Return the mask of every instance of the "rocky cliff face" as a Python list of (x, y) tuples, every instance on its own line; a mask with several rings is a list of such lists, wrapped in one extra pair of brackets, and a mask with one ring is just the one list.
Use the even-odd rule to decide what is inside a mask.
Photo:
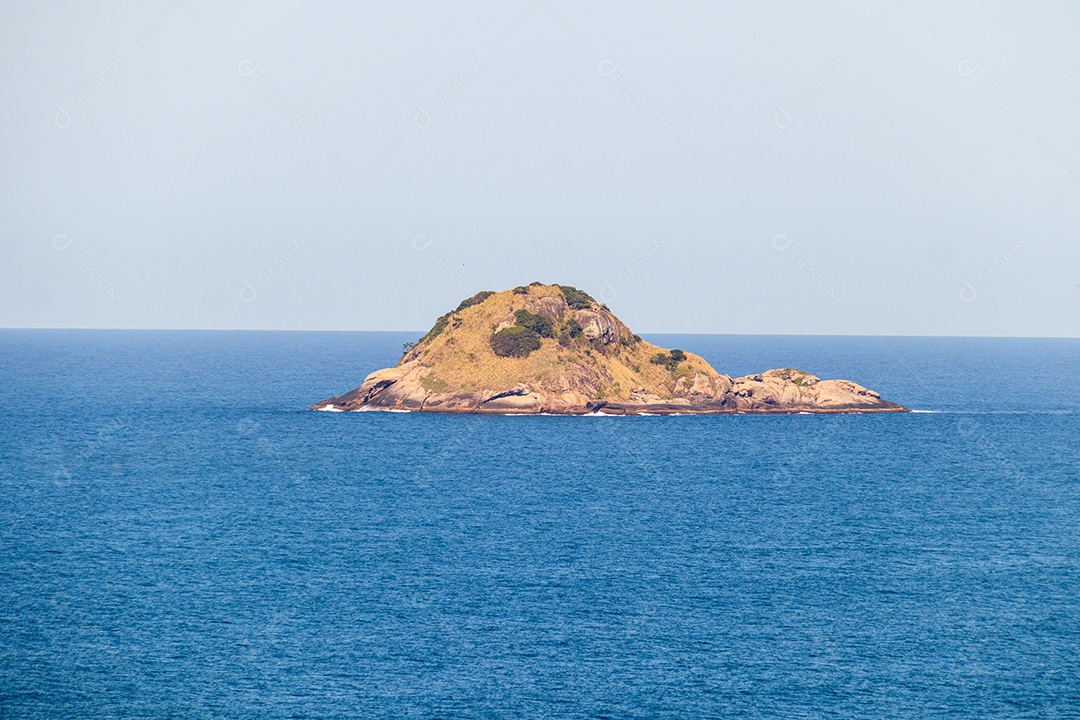
[(404, 354), (396, 367), (375, 371), (354, 391), (319, 402), (311, 409), (332, 411), (383, 410), (484, 413), (625, 414), (816, 412), (877, 412), (906, 410), (855, 383), (842, 380), (825, 380), (796, 369), (782, 369), (734, 379), (719, 373), (698, 356), (678, 350), (666, 350), (641, 339), (607, 309), (586, 294), (568, 286), (535, 284), (498, 293), (481, 293), (462, 302), (457, 309), (439, 318), (434, 327)]

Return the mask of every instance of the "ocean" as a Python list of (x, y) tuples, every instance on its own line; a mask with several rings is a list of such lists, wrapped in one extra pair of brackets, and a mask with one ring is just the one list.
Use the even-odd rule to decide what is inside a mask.
[(0, 718), (1080, 718), (1080, 340), (669, 335), (647, 335), (652, 342), (701, 354), (720, 371), (736, 375), (789, 366), (858, 382), (916, 411), (912, 414), (650, 417), (526, 417), (307, 412), (309, 405), (358, 386), (368, 372), (395, 363), (411, 333), (0, 330)]

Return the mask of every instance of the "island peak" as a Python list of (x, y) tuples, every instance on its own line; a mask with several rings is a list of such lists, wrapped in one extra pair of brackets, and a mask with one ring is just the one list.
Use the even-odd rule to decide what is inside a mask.
[(337, 411), (368, 410), (520, 414), (670, 414), (906, 411), (902, 406), (882, 399), (879, 394), (846, 380), (824, 380), (796, 368), (777, 369), (734, 379), (713, 369), (703, 358), (684, 350), (661, 348), (638, 337), (603, 304), (573, 286), (536, 282), (500, 292), (484, 291), (465, 299), (453, 310), (439, 317), (429, 331), (415, 343), (407, 343), (397, 366), (372, 372), (356, 390), (320, 402), (311, 409)]

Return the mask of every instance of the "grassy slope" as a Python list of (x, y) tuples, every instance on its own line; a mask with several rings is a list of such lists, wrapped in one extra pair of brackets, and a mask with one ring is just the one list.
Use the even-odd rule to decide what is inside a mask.
[[(513, 312), (528, 306), (535, 310), (537, 300), (544, 297), (563, 298), (558, 285), (529, 286), (527, 296), (509, 290), (497, 293), (478, 304), (452, 314), (444, 330), (420, 347), (420, 363), (432, 369), (423, 382), (426, 389), (437, 392), (500, 390), (521, 382), (536, 383), (551, 391), (567, 390), (575, 378), (598, 390), (596, 396), (611, 400), (625, 400), (637, 386), (662, 397), (671, 397), (672, 386), (678, 377), (702, 372), (711, 377), (718, 375), (702, 358), (689, 353), (674, 371), (650, 362), (650, 358), (666, 350), (645, 341), (631, 341), (632, 334), (625, 325), (617, 321), (621, 331), (629, 344), (615, 343), (600, 347), (580, 337), (570, 348), (561, 346), (557, 339), (542, 338), (542, 347), (524, 358), (498, 357), (491, 348), (490, 338), (496, 327), (514, 324)], [(567, 308), (563, 320), (570, 320), (575, 311)]]

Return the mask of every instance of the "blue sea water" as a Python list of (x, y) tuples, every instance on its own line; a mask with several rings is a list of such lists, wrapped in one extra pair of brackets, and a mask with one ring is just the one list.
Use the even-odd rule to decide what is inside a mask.
[(0, 718), (1076, 718), (1080, 707), (1080, 340), (714, 336), (652, 336), (652, 341), (702, 354), (721, 371), (740, 374), (787, 366), (854, 380), (921, 412), (912, 414), (637, 418), (451, 416), (423, 414), (306, 412), (304, 407), (357, 386), (367, 372), (392, 363), (415, 333), (295, 333), (1, 330), (0, 340)]

